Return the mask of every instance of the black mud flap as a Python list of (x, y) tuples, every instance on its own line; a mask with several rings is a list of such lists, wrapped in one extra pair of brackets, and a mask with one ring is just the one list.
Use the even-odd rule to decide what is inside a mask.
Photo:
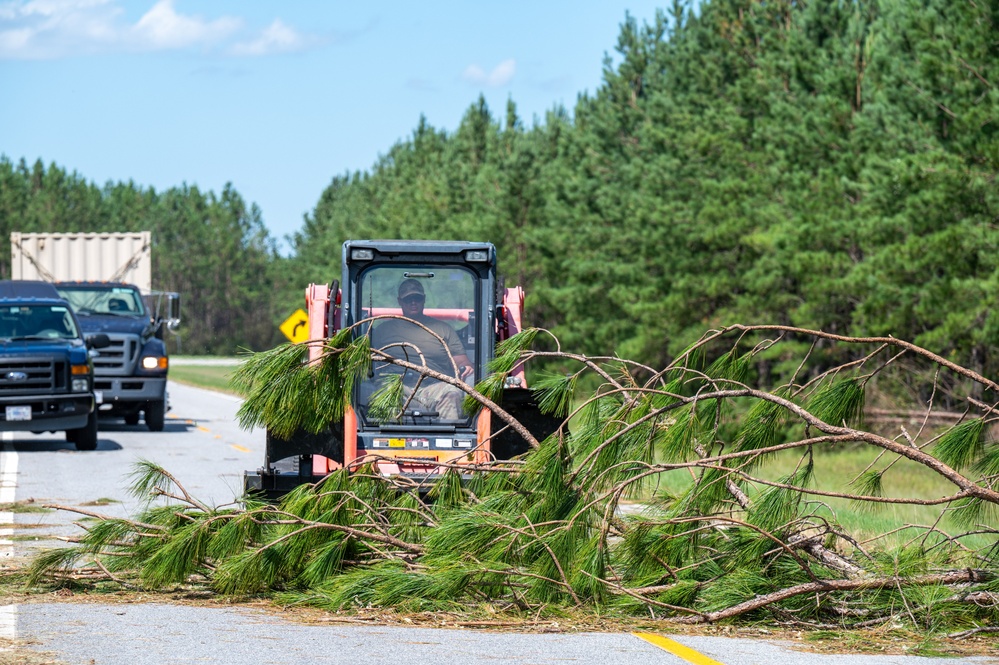
[(324, 476), (314, 476), (312, 472), (312, 455), (321, 455), (342, 464), (344, 455), (343, 448), (343, 424), (337, 423), (317, 434), (300, 430), (287, 438), (279, 437), (268, 430), (266, 436), (266, 449), (264, 465), (255, 471), (244, 471), (244, 490), (246, 494), (270, 501), (276, 501), (295, 488), (303, 484), (318, 482)]
[[(501, 407), (521, 423), (539, 443), (557, 430), (563, 423), (563, 419), (542, 413), (534, 397), (529, 390), (521, 388), (508, 388), (503, 391)], [(503, 460), (512, 458), (527, 452), (531, 446), (513, 428), (507, 428), (492, 440), (492, 450), (497, 459)], [(493, 430), (497, 431), (506, 424), (493, 415)]]

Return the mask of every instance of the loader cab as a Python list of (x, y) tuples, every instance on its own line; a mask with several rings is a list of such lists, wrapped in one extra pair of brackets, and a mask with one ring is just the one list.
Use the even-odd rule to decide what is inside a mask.
[[(344, 295), (341, 312), (344, 325), (358, 324), (355, 334), (369, 336), (371, 347), (399, 359), (473, 385), (485, 375), (487, 361), (492, 358), (495, 335), (494, 306), (496, 279), (495, 249), (490, 243), (386, 241), (350, 241), (344, 245)], [(374, 360), (368, 376), (358, 385), (354, 405), (361, 429), (382, 429), (394, 427), (474, 428), (473, 415), (434, 406), (427, 395), (448, 391), (448, 387), (416, 370)], [(386, 407), (384, 390), (393, 377), (403, 385), (400, 399)], [(414, 292), (401, 299), (400, 286)], [(415, 300), (421, 304), (416, 310), (409, 305)]]

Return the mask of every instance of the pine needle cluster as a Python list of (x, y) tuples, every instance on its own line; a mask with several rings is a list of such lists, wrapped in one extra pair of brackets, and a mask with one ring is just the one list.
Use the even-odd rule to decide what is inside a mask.
[[(482, 603), (524, 612), (546, 607), (576, 607), (632, 613), (686, 623), (716, 622), (736, 617), (810, 626), (844, 626), (902, 622), (926, 631), (973, 630), (999, 621), (999, 530), (993, 521), (999, 501), (999, 450), (990, 437), (997, 411), (980, 397), (997, 393), (998, 385), (921, 348), (892, 338), (847, 338), (814, 331), (768, 326), (735, 326), (709, 333), (661, 371), (620, 360), (532, 350), (538, 331), (531, 330), (505, 344), (492, 367), (494, 374), (468, 392), (471, 400), (500, 410), (504, 374), (520, 363), (554, 359), (576, 369), (536, 381), (536, 398), (545, 410), (565, 419), (564, 426), (518, 460), (496, 462), (469, 475), (447, 468), (427, 491), (416, 491), (401, 478), (383, 477), (370, 467), (333, 473), (317, 484), (300, 486), (274, 506), (245, 497), (241, 505), (216, 508), (198, 503), (166, 470), (146, 462), (137, 469), (133, 490), (150, 501), (132, 519), (99, 518), (72, 547), (44, 554), (33, 565), (31, 585), (59, 583), (80, 567), (96, 568), (113, 581), (155, 590), (197, 584), (226, 595), (270, 594), (282, 601), (336, 610), (373, 606), (415, 610), (454, 609)], [(357, 376), (366, 371), (372, 356), (365, 340), (328, 339), (321, 361), (305, 362), (305, 349), (292, 345), (252, 358), (236, 378), (249, 397), (239, 413), (243, 423), (285, 432), (297, 427), (320, 428), (342, 415)], [(954, 379), (947, 392), (966, 389), (965, 412), (956, 425), (916, 433), (863, 427), (870, 391), (900, 355), (907, 355)], [(898, 524), (902, 536), (866, 538), (848, 531), (829, 503), (844, 500), (849, 510), (895, 503), (937, 507), (940, 517), (932, 525)], [(804, 355), (792, 374), (775, 378), (761, 371), (764, 357), (786, 341), (795, 350), (810, 348), (802, 340), (843, 346), (854, 360), (825, 368)], [(879, 461), (839, 490), (819, 487), (826, 451), (851, 447), (877, 450)], [(885, 480), (918, 467), (933, 473), (953, 489), (944, 497), (887, 496)], [(776, 462), (796, 459), (789, 473), (773, 473)], [(964, 529), (950, 534), (941, 525), (945, 517)], [(577, 386), (591, 384), (595, 375), (599, 388), (581, 395)]]

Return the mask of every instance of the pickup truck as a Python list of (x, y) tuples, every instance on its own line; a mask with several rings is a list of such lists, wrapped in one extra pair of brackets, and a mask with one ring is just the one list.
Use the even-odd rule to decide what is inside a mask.
[(109, 346), (108, 335), (92, 335), (85, 341), (75, 314), (67, 301), (61, 297), (52, 284), (40, 281), (4, 280), (0, 282), (0, 431), (54, 432), (64, 431), (67, 439), (79, 450), (95, 450), (98, 442), (97, 415), (94, 392), (91, 350)]

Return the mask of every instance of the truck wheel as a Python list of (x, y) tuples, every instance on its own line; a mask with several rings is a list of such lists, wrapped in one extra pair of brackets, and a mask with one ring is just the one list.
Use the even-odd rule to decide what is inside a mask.
[(125, 424), (130, 425), (137, 425), (139, 421), (139, 411), (134, 411), (136, 412), (126, 414), (124, 417)]
[(149, 430), (154, 432), (158, 432), (164, 430), (165, 412), (165, 401), (158, 401), (150, 402), (144, 410), (144, 416), (145, 422)]
[(77, 450), (84, 451), (96, 450), (98, 443), (98, 437), (97, 414), (95, 410), (88, 418), (87, 424), (82, 428), (66, 431), (67, 440), (73, 442)]

